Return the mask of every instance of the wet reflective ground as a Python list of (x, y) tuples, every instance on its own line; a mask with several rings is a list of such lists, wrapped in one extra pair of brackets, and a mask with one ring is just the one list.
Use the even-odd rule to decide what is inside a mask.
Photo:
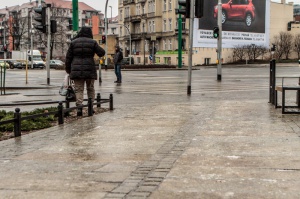
[[(119, 85), (113, 83), (115, 77), (112, 71), (102, 71), (102, 85), (95, 84), (95, 88), (103, 98), (108, 97), (110, 93), (114, 94), (114, 111), (105, 113), (23, 136), (19, 138), (0, 142), (0, 198), (164, 198), (287, 198), (299, 198), (300, 174), (300, 124), (298, 115), (282, 115), (280, 109), (276, 109), (268, 103), (269, 97), (269, 70), (267, 66), (244, 68), (224, 67), (222, 71), (223, 78), (221, 82), (216, 81), (216, 68), (202, 68), (192, 71), (192, 95), (187, 97), (187, 70), (157, 71), (123, 71), (123, 83)], [(28, 90), (8, 90), (19, 94), (1, 96), (1, 100), (59, 100), (58, 89), (64, 76), (62, 71), (52, 71), (51, 85), (45, 90), (43, 82), (47, 72), (33, 70), (30, 75), (32, 84), (39, 85), (42, 89)], [(299, 66), (278, 67), (277, 76), (297, 76), (300, 72)], [(20, 71), (12, 70), (12, 77), (23, 79)], [(291, 92), (289, 102), (294, 104), (295, 98)]]

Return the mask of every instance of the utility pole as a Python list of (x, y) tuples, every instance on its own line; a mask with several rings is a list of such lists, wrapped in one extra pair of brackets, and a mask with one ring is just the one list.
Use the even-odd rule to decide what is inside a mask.
[[(105, 9), (105, 35), (106, 41), (107, 39), (107, 10), (108, 0), (106, 0)], [(107, 70), (107, 41), (105, 43), (105, 70)]]
[[(32, 19), (33, 21), (32, 12), (30, 12), (31, 20), (31, 26), (30, 31), (31, 35), (30, 33), (31, 47), (31, 60), (33, 57), (33, 32), (34, 34), (33, 30)], [(31, 68), (33, 68), (33, 59), (31, 62)], [(27, 77), (26, 79), (26, 84), (27, 82)]]
[[(178, 23), (178, 68), (182, 68), (182, 19), (181, 14), (179, 14)], [(181, 9), (181, 5), (179, 5), (179, 9)]]
[(77, 33), (78, 29), (78, 0), (72, 0), (72, 8), (73, 10), (72, 17), (73, 33), (76, 31)]
[(218, 0), (218, 26), (219, 30), (218, 45), (217, 55), (218, 59), (217, 74), (217, 80), (220, 81), (221, 81), (222, 77), (222, 5), (221, 0)]
[[(50, 48), (51, 32), (50, 20), (51, 16), (51, 4), (47, 4), (47, 12), (48, 16), (47, 21), (47, 58), (46, 62), (47, 76), (47, 84), (50, 85)], [(32, 56), (32, 61), (30, 62), (33, 62), (33, 58)]]
[(189, 44), (188, 61), (188, 79), (187, 94), (190, 95), (191, 95), (191, 83), (192, 69), (192, 65), (193, 43), (193, 38), (194, 20), (194, 6), (195, 2), (194, 0), (190, 0), (190, 12), (189, 27), (190, 25), (189, 32)]

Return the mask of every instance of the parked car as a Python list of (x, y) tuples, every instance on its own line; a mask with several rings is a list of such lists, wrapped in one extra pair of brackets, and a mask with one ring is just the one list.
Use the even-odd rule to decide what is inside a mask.
[[(236, 20), (245, 21), (246, 26), (249, 27), (251, 26), (253, 21), (254, 21), (256, 16), (255, 12), (255, 8), (252, 2), (252, 0), (222, 0), (222, 24), (226, 23), (226, 21), (231, 20)], [(218, 12), (218, 6), (217, 4), (214, 8), (214, 15), (213, 13), (214, 18), (217, 18)]]
[(4, 60), (0, 60), (0, 67), (2, 68), (7, 67), (5, 68), (9, 68), (9, 64), (8, 63), (3, 61)]
[(55, 69), (59, 68), (63, 68), (65, 64), (65, 63), (60, 60), (50, 60), (50, 68), (54, 68)]
[(12, 69), (17, 68), (21, 69), (25, 67), (22, 66), (22, 63), (18, 61), (14, 60), (9, 60), (11, 61), (7, 61), (9, 65), (10, 68)]

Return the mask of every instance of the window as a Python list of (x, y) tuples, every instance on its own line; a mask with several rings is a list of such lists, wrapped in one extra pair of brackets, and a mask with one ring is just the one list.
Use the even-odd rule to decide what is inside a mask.
[(121, 9), (120, 12), (119, 20), (122, 21), (123, 15), (123, 13)]
[(136, 52), (141, 52), (140, 47), (140, 42), (136, 42), (136, 48), (135, 46)]
[(166, 11), (167, 9), (167, 0), (164, 0), (163, 5), (164, 3), (163, 7), (163, 11)]
[(172, 10), (172, 0), (169, 0), (169, 10)]
[(149, 52), (149, 45), (148, 40), (145, 40), (145, 51), (148, 52)]
[(149, 1), (148, 4), (148, 9), (149, 13), (154, 12), (155, 12), (155, 1)]
[(125, 10), (125, 18), (129, 17), (130, 15), (130, 11), (129, 7), (126, 7)]
[(140, 15), (140, 5), (138, 3), (136, 6), (136, 15)]
[(173, 40), (169, 39), (169, 50), (172, 50), (172, 41)]
[(135, 25), (135, 32), (133, 33), (140, 33), (140, 23), (139, 23)]
[(172, 31), (172, 19), (169, 19), (169, 31)]
[(152, 31), (155, 32), (155, 21), (153, 20), (152, 22), (153, 26)]
[(148, 28), (149, 26), (148, 30), (149, 28), (149, 32), (152, 32), (151, 23), (151, 21), (149, 21)]
[(185, 30), (186, 29), (185, 24), (186, 26), (185, 20), (183, 20), (182, 23), (182, 30)]
[(166, 22), (167, 23), (165, 19), (163, 22), (163, 31), (166, 32), (167, 28)]
[(148, 10), (150, 14), (152, 11), (151, 6), (152, 8), (152, 1), (149, 1), (148, 4)]
[(167, 45), (166, 40), (163, 40), (163, 46), (164, 44), (163, 49), (166, 50), (167, 50)]

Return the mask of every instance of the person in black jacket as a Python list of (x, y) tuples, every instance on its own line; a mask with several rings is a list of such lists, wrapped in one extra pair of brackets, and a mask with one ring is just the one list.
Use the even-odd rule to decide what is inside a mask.
[(83, 98), (84, 84), (86, 83), (87, 92), (88, 98), (92, 98), (93, 103), (94, 102), (95, 96), (94, 82), (97, 78), (97, 71), (95, 66), (94, 57), (95, 53), (100, 57), (104, 56), (105, 52), (103, 48), (101, 48), (95, 40), (93, 40), (92, 30), (88, 27), (82, 27), (75, 39), (72, 40), (66, 55), (65, 70), (69, 75), (71, 80), (74, 80), (76, 96), (76, 106), (80, 106), (83, 102)]
[(115, 50), (115, 54), (113, 58), (113, 60), (115, 67), (115, 72), (117, 79), (115, 82), (116, 83), (122, 83), (121, 67), (121, 65), (123, 57), (123, 53), (121, 51), (119, 46), (116, 46)]

